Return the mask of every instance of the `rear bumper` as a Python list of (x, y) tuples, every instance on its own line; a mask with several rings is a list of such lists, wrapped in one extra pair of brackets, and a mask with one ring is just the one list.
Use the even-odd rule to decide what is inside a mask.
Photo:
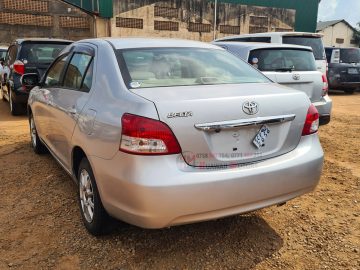
[(313, 104), (317, 109), (319, 113), (319, 119), (320, 125), (324, 125), (329, 123), (331, 118), (332, 102), (332, 101), (328, 95), (325, 96), (321, 98), (323, 99), (319, 100), (321, 101), (315, 102)]
[(156, 156), (137, 156), (118, 152), (112, 160), (106, 160), (92, 156), (88, 158), (92, 165), (103, 204), (110, 215), (127, 222), (145, 228), (157, 228), (212, 219), (251, 211), (290, 200), (314, 189), (319, 182), (323, 161), (323, 152), (317, 134), (303, 137), (296, 149), (284, 155), (254, 164), (235, 168), (217, 169), (200, 169), (188, 166), (183, 160), (182, 155)]

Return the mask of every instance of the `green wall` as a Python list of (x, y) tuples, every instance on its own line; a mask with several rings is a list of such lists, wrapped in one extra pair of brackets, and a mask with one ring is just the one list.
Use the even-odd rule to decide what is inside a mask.
[(235, 3), (247, 5), (284, 8), (291, 9), (296, 9), (295, 26), (295, 31), (306, 32), (315, 32), (316, 30), (318, 9), (319, 0), (217, 0), (220, 2), (231, 3)]

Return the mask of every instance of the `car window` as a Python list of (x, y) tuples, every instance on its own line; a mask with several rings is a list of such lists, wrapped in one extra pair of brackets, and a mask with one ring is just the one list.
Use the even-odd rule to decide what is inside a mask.
[(313, 50), (314, 55), (316, 60), (325, 60), (325, 52), (323, 44), (321, 37), (298, 36), (283, 36), (283, 43), (285, 44), (289, 44), (307, 46), (311, 47)]
[(91, 89), (93, 77), (93, 70), (94, 62), (92, 59), (91, 62), (86, 72), (86, 74), (83, 81), (81, 88), (82, 91), (87, 92)]
[(11, 65), (15, 62), (17, 54), (17, 47), (18, 46), (14, 45), (9, 48), (9, 53), (7, 54), (7, 58), (5, 62), (10, 66)]
[(316, 65), (314, 57), (312, 52), (307, 50), (289, 49), (283, 49), (276, 48), (272, 49), (259, 49), (251, 51), (248, 60), (250, 64), (262, 71), (285, 71), (289, 70), (298, 71), (316, 71)]
[(331, 59), (332, 52), (333, 50), (329, 48), (326, 48), (325, 50), (327, 62), (330, 63)]
[(38, 43), (30, 42), (32, 43), (27, 43), (23, 44), (21, 48), (20, 53), (19, 59), (25, 63), (33, 63), (48, 64), (53, 62), (64, 48), (69, 44), (65, 43)]
[(64, 56), (57, 60), (49, 69), (45, 79), (44, 86), (45, 87), (49, 87), (60, 86), (61, 84), (61, 76), (62, 74), (67, 61), (68, 61), (69, 55), (64, 55)]
[(4, 60), (6, 56), (7, 51), (5, 50), (0, 50), (0, 59), (3, 59)]
[(356, 48), (349, 48), (345, 49), (340, 49), (340, 63), (360, 63), (360, 49)]
[[(74, 89), (80, 89), (86, 72), (89, 65), (93, 57), (87, 54), (78, 53), (74, 53), (74, 54), (68, 66), (65, 76), (64, 83), (64, 87)], [(89, 78), (86, 79), (89, 80)]]
[(126, 85), (130, 88), (140, 88), (157, 87), (180, 86), (208, 84), (230, 84), (249, 83), (270, 82), (267, 78), (238, 58), (227, 52), (222, 50), (197, 48), (148, 48), (142, 49), (118, 50), (118, 58)]
[(269, 37), (244, 37), (240, 38), (236, 37), (237, 38), (232, 38), (221, 40), (223, 42), (237, 41), (238, 42), (254, 42), (269, 43), (271, 42), (271, 38)]

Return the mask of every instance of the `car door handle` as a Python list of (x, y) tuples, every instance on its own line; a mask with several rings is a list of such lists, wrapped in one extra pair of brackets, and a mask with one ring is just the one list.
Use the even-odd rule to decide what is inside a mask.
[(68, 109), (67, 111), (69, 114), (76, 115), (77, 113), (77, 112), (76, 108), (70, 108), (72, 109)]

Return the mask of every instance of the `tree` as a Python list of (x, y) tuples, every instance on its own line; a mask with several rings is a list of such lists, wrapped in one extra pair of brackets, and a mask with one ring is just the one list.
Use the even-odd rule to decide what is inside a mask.
[(353, 37), (353, 38), (355, 42), (355, 44), (357, 44), (360, 48), (360, 22), (357, 23), (358, 28), (356, 29), (355, 30)]

